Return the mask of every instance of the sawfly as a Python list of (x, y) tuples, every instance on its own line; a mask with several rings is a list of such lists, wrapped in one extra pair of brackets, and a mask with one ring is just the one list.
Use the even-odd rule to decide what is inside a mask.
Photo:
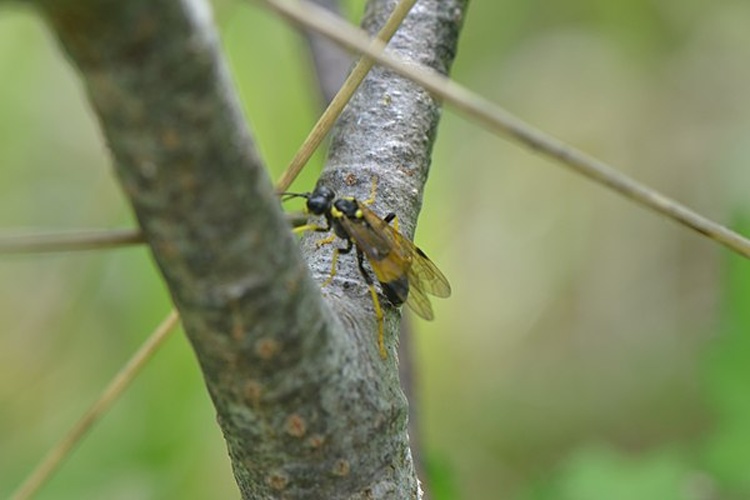
[(383, 313), (372, 278), (364, 266), (365, 256), (384, 294), (391, 303), (397, 307), (405, 303), (419, 316), (427, 320), (432, 320), (434, 316), (428, 295), (445, 298), (451, 295), (450, 286), (446, 278), (424, 252), (398, 231), (396, 216), (393, 212), (382, 218), (368, 208), (376, 196), (374, 183), (371, 199), (360, 201), (353, 197), (340, 197), (329, 187), (319, 184), (312, 193), (282, 193), (284, 200), (297, 197), (305, 198), (307, 212), (317, 216), (323, 216), (326, 222), (325, 226), (309, 224), (295, 228), (294, 232), (298, 233), (306, 231), (333, 232), (329, 237), (319, 241), (318, 245), (331, 243), (338, 237), (346, 242), (345, 248), (335, 248), (332, 259), (331, 273), (324, 286), (331, 282), (336, 273), (336, 266), (340, 254), (348, 254), (355, 248), (358, 268), (370, 291), (378, 324), (378, 346), (382, 358), (387, 358), (384, 342)]

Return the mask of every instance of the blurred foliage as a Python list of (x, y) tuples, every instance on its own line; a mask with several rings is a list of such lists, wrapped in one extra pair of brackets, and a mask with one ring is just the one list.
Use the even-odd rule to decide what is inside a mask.
[[(706, 500), (750, 498), (750, 403), (745, 386), (750, 377), (750, 265), (711, 243), (470, 124), (446, 110), (440, 130), (417, 239), (451, 279), (455, 297), (436, 303), (436, 322), (416, 324), (421, 393), (420, 421), (431, 491), (435, 498)], [(630, 2), (575, 0), (567, 2), (471, 2), (453, 77), (538, 126), (607, 161), (708, 216), (750, 234), (749, 170), (750, 87), (750, 4), (743, 0), (638, 0)], [(93, 253), (0, 257), (0, 497), (4, 497), (72, 424), (169, 309), (169, 298), (145, 249), (124, 249)], [(5, 235), (29, 228), (116, 227), (134, 225), (79, 80), (41, 21), (29, 11), (0, 9), (0, 226)], [(182, 335), (174, 335), (124, 397), (72, 455), (38, 498), (237, 498), (222, 438), (191, 350)], [(217, 0), (214, 5), (229, 63), (261, 152), (276, 179), (315, 120), (317, 99), (303, 40), (275, 17), (238, 1)], [(312, 187), (324, 155), (318, 154), (294, 188)], [(361, 15), (362, 0), (345, 5), (351, 20)]]

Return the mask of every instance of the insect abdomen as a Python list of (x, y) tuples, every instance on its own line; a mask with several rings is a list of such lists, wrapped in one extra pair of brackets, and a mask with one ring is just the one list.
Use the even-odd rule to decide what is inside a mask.
[(404, 276), (388, 282), (381, 282), (382, 289), (385, 295), (392, 304), (397, 307), (403, 304), (408, 295), (409, 289), (409, 283), (407, 278), (404, 274)]

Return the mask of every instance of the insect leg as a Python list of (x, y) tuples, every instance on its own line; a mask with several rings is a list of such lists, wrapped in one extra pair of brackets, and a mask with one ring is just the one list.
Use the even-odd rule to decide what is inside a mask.
[(319, 240), (314, 244), (316, 244), (316, 248), (319, 248), (325, 245), (332, 243), (338, 237), (334, 234), (332, 234), (327, 237)]
[[(313, 224), (308, 224), (294, 228), (292, 230), (294, 234), (298, 234), (306, 231), (321, 232), (327, 232), (331, 231), (332, 227), (330, 222), (328, 219), (326, 227)], [(316, 242), (316, 247), (320, 247), (332, 243), (338, 237), (334, 234), (330, 235), (321, 239)]]
[(338, 259), (340, 254), (346, 254), (350, 252), (353, 246), (352, 240), (347, 240), (347, 247), (342, 249), (340, 248), (335, 248), (333, 252), (331, 270), (329, 276), (323, 283), (320, 287), (325, 287), (331, 283), (336, 273)]
[(368, 206), (372, 204), (375, 200), (377, 191), (378, 177), (373, 175), (370, 196), (368, 199), (361, 202), (363, 205)]
[(330, 225), (327, 227), (320, 226), (315, 224), (307, 224), (305, 225), (299, 226), (292, 229), (292, 233), (298, 234), (306, 231), (321, 232), (327, 232), (331, 230)]
[(367, 285), (370, 292), (378, 325), (378, 345), (381, 358), (386, 359), (387, 357), (387, 353), (384, 344), (384, 334), (383, 313), (373, 281), (369, 274), (364, 267), (363, 252), (357, 247), (357, 259), (358, 267)]
[(392, 220), (393, 222), (393, 226), (396, 231), (400, 230), (399, 229), (399, 225), (398, 220), (396, 213), (390, 212), (384, 217), (384, 221), (389, 224)]
[(321, 232), (329, 232), (332, 228), (330, 220), (326, 219), (326, 226), (322, 226), (315, 224), (307, 224), (293, 228), (292, 231), (295, 234), (299, 234), (306, 231)]
[(325, 287), (331, 283), (333, 279), (336, 274), (336, 268), (340, 251), (338, 248), (335, 248), (333, 252), (331, 269), (328, 278), (322, 283), (321, 287)]

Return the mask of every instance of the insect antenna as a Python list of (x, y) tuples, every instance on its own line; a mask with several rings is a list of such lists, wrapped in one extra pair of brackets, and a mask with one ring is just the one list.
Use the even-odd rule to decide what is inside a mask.
[(278, 193), (281, 198), (281, 201), (286, 201), (290, 199), (301, 197), (302, 198), (309, 199), (310, 195), (310, 193), (297, 193), (287, 192)]

